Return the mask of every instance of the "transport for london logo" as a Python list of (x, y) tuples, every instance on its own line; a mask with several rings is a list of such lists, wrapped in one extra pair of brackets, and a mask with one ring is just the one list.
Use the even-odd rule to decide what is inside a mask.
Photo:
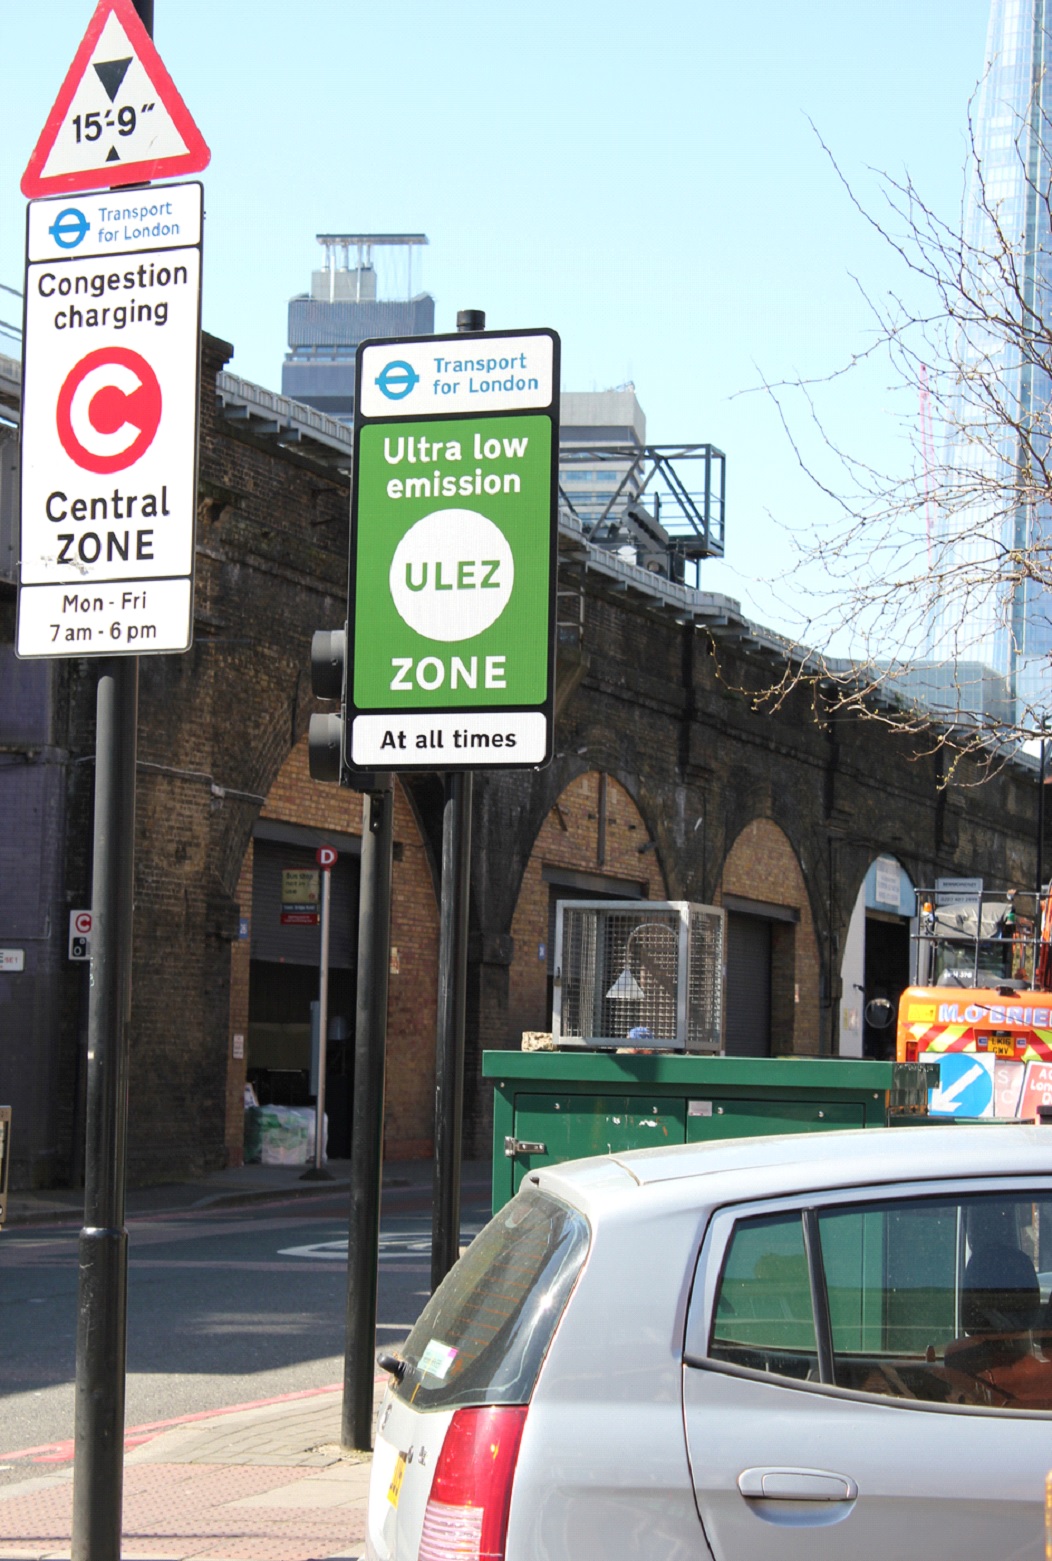
[(408, 362), (401, 360), (393, 360), (384, 366), (375, 382), (383, 395), (389, 399), (400, 400), (409, 395), (419, 381), (419, 376)]
[(60, 248), (68, 250), (75, 248), (81, 243), (88, 231), (90, 224), (82, 211), (75, 207), (67, 207), (60, 212), (48, 230), (55, 242)]

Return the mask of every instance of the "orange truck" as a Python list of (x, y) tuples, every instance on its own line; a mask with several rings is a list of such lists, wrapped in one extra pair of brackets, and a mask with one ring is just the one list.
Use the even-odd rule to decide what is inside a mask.
[[(1036, 1118), (1042, 1105), (1052, 1106), (1052, 894), (977, 890), (974, 894), (926, 889), (917, 892), (917, 983), (904, 990), (898, 1004), (897, 1060), (947, 1063), (940, 1088), (932, 1093), (931, 1111), (954, 1116), (962, 1104), (980, 1099), (984, 1109), (961, 1114)], [(955, 1054), (974, 1054), (972, 1064), (954, 1060)], [(990, 1077), (988, 1091), (981, 1074)]]

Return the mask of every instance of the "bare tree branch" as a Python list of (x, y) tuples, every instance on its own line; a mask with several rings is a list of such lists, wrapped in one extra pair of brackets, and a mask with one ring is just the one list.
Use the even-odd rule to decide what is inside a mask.
[[(1028, 653), (1023, 634), (1028, 615), (1052, 613), (1052, 526), (1052, 291), (1042, 283), (1004, 193), (1004, 176), (984, 168), (970, 112), (968, 184), (956, 223), (933, 210), (911, 179), (878, 172), (881, 210), (865, 205), (816, 128), (818, 142), (851, 205), (905, 269), (907, 286), (879, 299), (855, 278), (872, 323), (869, 342), (824, 375), (773, 380), (762, 374), (753, 391), (769, 398), (800, 468), (833, 516), (792, 540), (795, 559), (789, 582), (805, 598), (803, 633), (785, 643), (785, 669), (769, 687), (746, 690), (757, 708), (778, 708), (794, 689), (809, 685), (827, 713), (853, 711), (913, 733), (931, 732), (933, 746), (951, 739), (957, 752), (973, 752), (996, 764), (1044, 724), (1044, 704), (987, 666), (992, 635), (1011, 648), (1012, 664)], [(886, 470), (833, 435), (829, 417), (845, 378), (884, 363), (892, 393), (913, 397), (930, 425), (907, 424), (902, 469)], [(1051, 127), (1032, 109), (1014, 133), (1015, 188), (1024, 192), (1041, 246), (1052, 245), (1052, 160), (1044, 146)], [(851, 659), (835, 657), (821, 649), (849, 637)]]

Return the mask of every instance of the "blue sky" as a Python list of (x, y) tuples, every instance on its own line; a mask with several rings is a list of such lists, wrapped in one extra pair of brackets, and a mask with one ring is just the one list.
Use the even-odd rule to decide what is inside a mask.
[[(811, 121), (868, 203), (880, 202), (872, 169), (909, 173), (934, 205), (952, 218), (961, 201), (968, 99), (982, 70), (988, 0), (884, 0), (880, 7), (832, 0), (624, 4), (619, 0), (534, 0), (528, 7), (458, 0), (155, 0), (155, 43), (213, 152), (206, 187), (204, 327), (235, 344), (234, 372), (278, 390), (289, 296), (307, 289), (321, 231), (426, 231), (431, 242), (413, 276), (436, 297), (436, 329), (453, 329), (458, 307), (485, 308), (490, 327), (554, 326), (563, 338), (563, 388), (592, 390), (634, 381), (652, 442), (711, 441), (728, 453), (727, 560), (703, 567), (702, 588), (734, 595), (761, 624), (792, 630), (796, 587), (784, 585), (789, 535), (807, 536), (824, 504), (801, 475), (771, 407), (762, 396), (741, 395), (761, 377), (828, 373), (867, 341), (867, 312), (858, 285), (879, 296), (903, 282), (887, 250), (851, 207), (817, 139)], [(5, 135), (0, 140), (0, 283), (21, 287), (24, 241), (23, 170), (94, 9), (93, 0), (3, 0)], [(832, 407), (838, 430), (878, 460), (907, 461), (913, 410), (877, 370), (837, 390)]]

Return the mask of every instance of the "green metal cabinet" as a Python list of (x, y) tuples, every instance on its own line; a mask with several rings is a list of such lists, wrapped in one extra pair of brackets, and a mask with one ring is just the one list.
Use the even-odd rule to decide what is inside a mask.
[[(612, 1151), (685, 1142), (685, 1103), (683, 1099), (622, 1093), (615, 1094), (560, 1092), (515, 1094), (513, 1136), (523, 1142), (544, 1142), (546, 1152), (516, 1157), (532, 1164), (549, 1163)], [(499, 1141), (502, 1158), (504, 1153), (504, 1138)]]
[(582, 1051), (489, 1051), (483, 1055), (483, 1075), (494, 1083), (493, 1211), (514, 1195), (525, 1173), (540, 1166), (605, 1152), (761, 1134), (806, 1132), (849, 1127), (869, 1128), (888, 1125), (890, 1092), (918, 1105), (924, 1098), (925, 1070), (889, 1062), (802, 1057), (755, 1059), (702, 1056), (588, 1052)]

